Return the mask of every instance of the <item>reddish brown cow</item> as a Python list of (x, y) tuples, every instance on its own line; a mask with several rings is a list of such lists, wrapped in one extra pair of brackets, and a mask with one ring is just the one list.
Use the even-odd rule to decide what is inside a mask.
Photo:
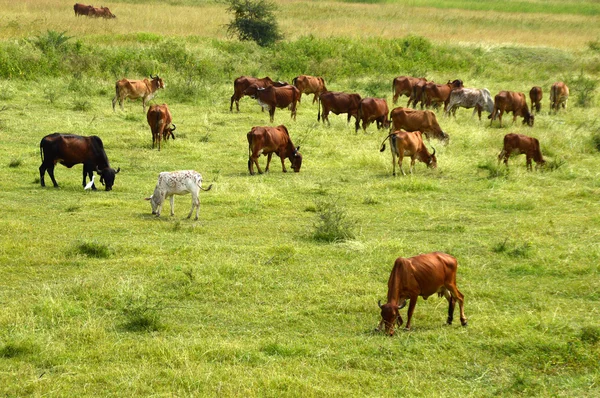
[(453, 81), (449, 81), (445, 84), (436, 84), (432, 82), (426, 83), (423, 89), (423, 95), (425, 99), (427, 109), (432, 106), (437, 107), (440, 103), (444, 103), (444, 111), (446, 111), (451, 91), (456, 88), (462, 88), (463, 84), (462, 80), (457, 79)]
[(558, 112), (560, 105), (565, 111), (567, 107), (567, 103), (569, 95), (569, 89), (567, 85), (563, 82), (556, 82), (551, 86), (550, 95), (550, 109)]
[(534, 109), (538, 114), (540, 112), (541, 108), (542, 92), (542, 88), (538, 86), (535, 86), (530, 90), (529, 95), (531, 102), (531, 112), (533, 113)]
[(294, 86), (288, 85), (281, 87), (276, 87), (272, 85), (262, 88), (254, 84), (253, 84), (244, 91), (244, 95), (247, 95), (256, 100), (263, 109), (267, 109), (269, 112), (271, 122), (273, 122), (275, 110), (277, 108), (285, 108), (290, 107), (291, 111), (291, 117), (296, 121), (296, 107), (300, 94), (298, 89)]
[(428, 139), (435, 138), (447, 144), (449, 140), (449, 135), (442, 130), (437, 121), (435, 113), (428, 110), (414, 110), (414, 109), (398, 107), (393, 109), (390, 114), (390, 118), (392, 122), (392, 128), (394, 131), (403, 129), (410, 132), (415, 131), (421, 131)]
[(364, 98), (359, 102), (357, 117), (355, 125), (355, 129), (357, 132), (361, 124), (358, 122), (362, 121), (362, 127), (365, 132), (367, 127), (371, 122), (375, 121), (378, 129), (389, 127), (389, 121), (388, 117), (389, 111), (386, 100), (382, 98), (375, 98), (367, 97), (369, 98)]
[(387, 303), (383, 305), (379, 302), (382, 318), (378, 327), (378, 331), (385, 327), (385, 332), (391, 336), (394, 334), (395, 323), (400, 326), (404, 323), (398, 311), (406, 305), (406, 300), (410, 299), (407, 317), (406, 330), (410, 330), (411, 320), (419, 295), (426, 300), (430, 296), (436, 294), (446, 297), (449, 302), (447, 324), (452, 324), (455, 305), (458, 300), (460, 311), (460, 318), (462, 326), (467, 326), (467, 319), (464, 313), (464, 296), (458, 289), (456, 284), (457, 260), (451, 255), (441, 252), (432, 252), (408, 258), (397, 257), (388, 281)]
[(89, 5), (85, 5), (80, 3), (76, 3), (74, 6), (74, 10), (75, 16), (79, 16), (82, 15), (87, 16), (94, 12), (94, 7)]
[(491, 115), (487, 117), (491, 119), (490, 125), (491, 127), (493, 121), (498, 117), (500, 123), (500, 127), (502, 127), (502, 116), (504, 112), (513, 112), (513, 122), (514, 124), (518, 116), (523, 116), (523, 124), (527, 123), (532, 128), (534, 124), (534, 116), (529, 111), (524, 93), (508, 91), (502, 91), (494, 97), (494, 109)]
[(258, 78), (253, 77), (249, 76), (242, 76), (234, 80), (234, 93), (231, 97), (230, 112), (232, 111), (234, 100), (235, 102), (237, 111), (239, 112), (239, 100), (245, 95), (244, 91), (253, 84), (257, 85), (257, 87), (265, 88), (266, 87), (274, 84), (275, 83), (270, 77)]
[(142, 98), (144, 113), (148, 101), (152, 99), (157, 91), (165, 87), (163, 80), (158, 75), (154, 76), (150, 75), (150, 79), (136, 80), (122, 79), (116, 82), (115, 89), (116, 94), (112, 101), (113, 112), (115, 109), (117, 99), (122, 110), (124, 110), (123, 103), (125, 98), (135, 99)]
[(413, 87), (412, 93), (407, 104), (407, 107), (411, 106), (411, 102), (413, 108), (416, 108), (419, 101), (421, 109), (423, 109), (425, 100), (424, 92), (425, 86), (429, 83), (434, 83), (432, 82), (427, 82), (425, 79), (414, 84)]
[(307, 75), (301, 75), (296, 77), (292, 80), (292, 84), (299, 90), (300, 96), (297, 102), (301, 102), (301, 98), (302, 94), (314, 94), (313, 99), (313, 105), (322, 93), (327, 91), (324, 81), (323, 77), (315, 77)]
[[(166, 142), (170, 135), (174, 140), (175, 138), (173, 131), (176, 129), (175, 124), (172, 124), (172, 116), (166, 103), (161, 105), (151, 105), (147, 114), (147, 120), (152, 132), (152, 148), (154, 149), (156, 141), (158, 144), (158, 150), (161, 151), (161, 141), (163, 138)], [(170, 127), (171, 123), (173, 127)]]
[(536, 168), (545, 164), (540, 148), (540, 145), (538, 139), (520, 134), (511, 133), (506, 135), (505, 134), (503, 148), (498, 156), (498, 164), (503, 159), (506, 166), (508, 167), (508, 159), (513, 154), (517, 155), (522, 154), (526, 154), (526, 166), (528, 170), (532, 170), (532, 158), (536, 163)]
[(352, 116), (354, 116), (358, 123), (358, 107), (361, 100), (361, 96), (355, 93), (333, 92), (325, 92), (320, 95), (318, 105), (318, 121), (321, 121), (321, 103), (323, 108), (322, 118), (324, 124), (326, 120), (329, 126), (330, 124), (328, 117), (330, 111), (337, 115), (343, 113), (347, 113), (347, 122), (349, 123)]
[(406, 76), (399, 76), (394, 78), (392, 87), (393, 95), (393, 104), (396, 104), (399, 97), (404, 95), (410, 98), (407, 106), (410, 104), (414, 85), (419, 82), (426, 82), (426, 78), (418, 78)]
[(247, 138), (249, 146), (249, 153), (248, 168), (251, 175), (254, 175), (254, 165), (256, 165), (259, 174), (263, 174), (258, 162), (258, 157), (262, 154), (267, 156), (267, 164), (264, 172), (269, 172), (269, 166), (273, 152), (281, 158), (283, 173), (287, 172), (284, 161), (287, 157), (290, 160), (292, 169), (296, 172), (299, 172), (302, 164), (302, 155), (298, 152), (300, 147), (295, 148), (289, 136), (288, 129), (283, 125), (275, 127), (254, 127), (247, 134)]
[(413, 132), (397, 131), (390, 134), (383, 140), (380, 151), (382, 153), (385, 149), (385, 140), (389, 138), (390, 147), (392, 155), (393, 170), (393, 174), (395, 177), (396, 158), (398, 158), (398, 165), (403, 175), (406, 175), (402, 167), (403, 157), (406, 156), (411, 156), (411, 162), (409, 170), (410, 174), (412, 174), (415, 160), (418, 160), (426, 164), (428, 168), (437, 168), (437, 160), (435, 156), (435, 148), (433, 148), (433, 153), (430, 154), (424, 144), (422, 138), (422, 133), (418, 131)]

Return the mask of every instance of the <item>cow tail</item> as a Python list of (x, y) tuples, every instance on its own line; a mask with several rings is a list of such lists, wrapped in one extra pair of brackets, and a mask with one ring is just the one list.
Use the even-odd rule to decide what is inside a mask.
[(44, 137), (40, 142), (40, 152), (41, 162), (44, 163), (43, 148)]
[(384, 139), (380, 147), (380, 152), (386, 151), (385, 150), (386, 146), (385, 145), (386, 140), (388, 140), (394, 133), (389, 133)]
[(321, 118), (320, 107), (321, 98), (320, 98), (321, 96), (319, 95), (318, 99), (317, 103), (318, 101), (318, 117), (317, 121), (319, 122)]

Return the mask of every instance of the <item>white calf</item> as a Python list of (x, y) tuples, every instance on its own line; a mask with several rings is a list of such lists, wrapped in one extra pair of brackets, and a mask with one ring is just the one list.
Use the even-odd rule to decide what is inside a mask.
[(151, 201), (152, 213), (159, 217), (161, 212), (163, 203), (166, 198), (170, 198), (171, 216), (174, 215), (174, 195), (183, 195), (189, 193), (192, 195), (192, 206), (187, 218), (190, 218), (195, 206), (196, 208), (196, 214), (195, 219), (198, 220), (198, 215), (200, 203), (199, 198), (199, 193), (201, 189), (207, 191), (211, 189), (212, 184), (206, 189), (202, 188), (202, 178), (201, 174), (193, 170), (182, 170), (184, 171), (164, 172), (159, 173), (158, 181), (153, 194), (148, 198), (144, 199)]

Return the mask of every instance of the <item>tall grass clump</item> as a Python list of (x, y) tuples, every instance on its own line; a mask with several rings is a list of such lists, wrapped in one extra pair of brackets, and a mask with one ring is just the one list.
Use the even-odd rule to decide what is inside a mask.
[(355, 236), (354, 230), (355, 222), (349, 219), (348, 215), (345, 209), (339, 205), (334, 201), (324, 201), (316, 204), (316, 210), (317, 220), (314, 226), (314, 230), (312, 236), (314, 240), (325, 242), (338, 242), (353, 239)]
[(106, 245), (98, 242), (92, 241), (90, 242), (84, 241), (82, 242), (76, 242), (73, 247), (72, 251), (74, 254), (83, 255), (87, 257), (96, 258), (108, 258), (112, 254), (112, 250)]
[(126, 331), (135, 332), (151, 332), (160, 330), (162, 326), (160, 319), (159, 312), (162, 304), (153, 302), (152, 298), (139, 296), (131, 296), (126, 299), (122, 310), (125, 320), (123, 327)]

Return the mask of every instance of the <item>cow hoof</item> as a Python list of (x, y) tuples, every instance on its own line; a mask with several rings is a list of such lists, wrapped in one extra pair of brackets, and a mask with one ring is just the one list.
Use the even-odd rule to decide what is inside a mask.
[(464, 327), (468, 326), (466, 319), (465, 321), (463, 321), (461, 319), (461, 325)]

